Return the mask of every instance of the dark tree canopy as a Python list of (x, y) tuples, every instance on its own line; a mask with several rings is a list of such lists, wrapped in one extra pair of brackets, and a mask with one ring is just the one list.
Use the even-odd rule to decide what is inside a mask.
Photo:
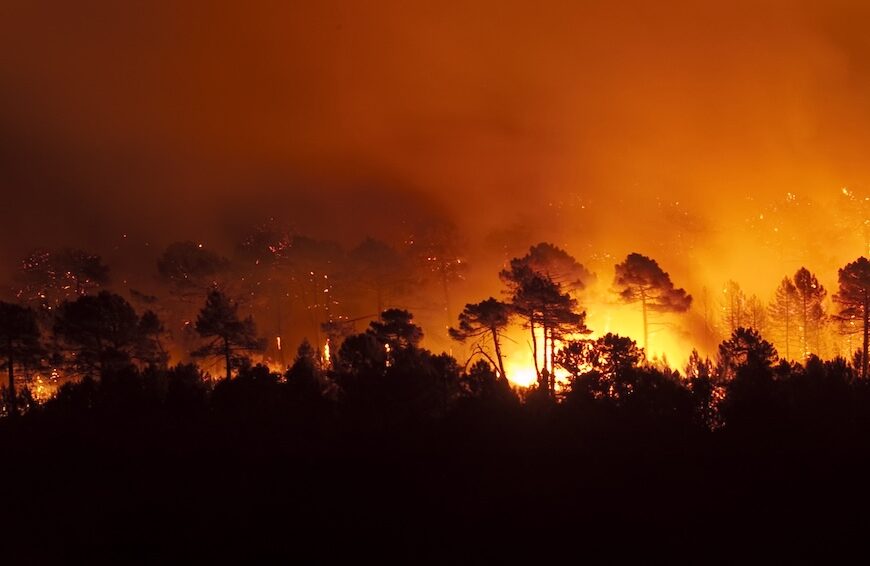
[(212, 357), (222, 358), (225, 364), (227, 381), (231, 378), (233, 365), (238, 365), (238, 353), (261, 351), (265, 346), (264, 342), (257, 337), (256, 327), (252, 317), (241, 319), (238, 314), (238, 305), (230, 300), (224, 293), (218, 290), (211, 290), (208, 295), (205, 303), (198, 316), (196, 324), (196, 330), (199, 335), (208, 342), (192, 354), (197, 357)]
[(32, 309), (5, 302), (0, 302), (0, 362), (0, 371), (5, 370), (8, 376), (9, 415), (17, 415), (16, 384), (16, 370), (32, 368), (37, 364), (42, 353), (41, 334), (35, 313)]
[(501, 347), (502, 333), (508, 326), (512, 312), (509, 305), (491, 297), (476, 304), (467, 304), (459, 316), (459, 328), (450, 328), (449, 333), (452, 338), (461, 342), (475, 340), (475, 346), (480, 352), (484, 352), (480, 344), (481, 339), (491, 339), (496, 357), (497, 366), (502, 378), (506, 378)]
[(122, 296), (106, 291), (93, 296), (83, 296), (74, 301), (65, 302), (59, 307), (54, 326), (54, 332), (64, 350), (71, 365), (86, 376), (104, 375), (106, 371), (121, 368), (129, 364), (143, 352), (154, 350), (151, 341), (159, 331), (161, 325), (153, 313), (148, 314), (144, 323), (132, 307)]
[(369, 333), (373, 336), (382, 344), (389, 345), (392, 350), (414, 349), (418, 346), (423, 337), (423, 330), (413, 322), (413, 316), (409, 311), (398, 309), (387, 309), (380, 315), (380, 319), (370, 323)]
[(569, 291), (578, 291), (587, 287), (594, 279), (594, 275), (574, 258), (564, 250), (550, 243), (542, 242), (531, 247), (525, 256), (511, 260), (509, 268), (500, 272), (500, 277), (510, 287), (520, 286), (525, 279), (536, 275), (559, 284)]
[(870, 262), (865, 257), (861, 257), (838, 270), (838, 292), (833, 296), (834, 301), (840, 305), (839, 318), (859, 321), (863, 336), (861, 372), (862, 378), (868, 378), (868, 340), (870, 340)]
[(802, 352), (801, 359), (809, 356), (814, 349), (817, 354), (819, 350), (818, 338), (825, 319), (824, 300), (827, 295), (827, 291), (819, 282), (815, 274), (811, 273), (808, 269), (801, 267), (795, 274), (793, 279), (797, 295), (797, 304), (799, 311), (801, 346)]
[(747, 367), (756, 370), (768, 370), (778, 358), (777, 351), (771, 343), (763, 339), (757, 330), (741, 327), (734, 331), (729, 339), (722, 342), (719, 347), (720, 366), (727, 375), (734, 375), (739, 368)]

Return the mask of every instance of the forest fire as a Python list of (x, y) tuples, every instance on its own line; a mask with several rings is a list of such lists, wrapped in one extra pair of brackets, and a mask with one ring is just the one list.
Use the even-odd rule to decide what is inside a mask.
[(866, 538), (870, 485), (859, 479), (870, 463), (870, 52), (867, 2), (689, 2), (404, 2), (399, 0), (258, 2), (39, 2), (0, 2), (0, 182), (4, 236), (0, 241), (0, 483), (0, 562), (295, 562), (507, 563), (617, 562), (621, 550), (637, 547), (647, 562), (835, 562), (829, 549)]

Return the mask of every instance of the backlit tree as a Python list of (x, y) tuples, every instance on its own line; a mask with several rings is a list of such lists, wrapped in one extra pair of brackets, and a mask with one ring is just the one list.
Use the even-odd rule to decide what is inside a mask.
[(839, 306), (839, 318), (844, 319), (854, 319), (860, 321), (860, 326), (862, 333), (861, 368), (861, 377), (866, 379), (868, 375), (868, 338), (870, 338), (870, 261), (862, 256), (838, 270), (838, 291), (833, 298)]
[(192, 354), (196, 357), (204, 357), (221, 358), (225, 365), (227, 381), (231, 378), (234, 362), (238, 362), (238, 353), (262, 351), (265, 346), (264, 342), (257, 337), (256, 327), (252, 317), (241, 319), (238, 314), (238, 305), (232, 301), (222, 292), (218, 290), (211, 290), (208, 295), (204, 306), (199, 313), (196, 323), (196, 330), (200, 336), (209, 342)]
[(643, 317), (644, 348), (648, 348), (648, 318), (649, 312), (664, 313), (679, 313), (688, 311), (691, 305), (692, 299), (683, 288), (676, 288), (670, 278), (669, 274), (662, 270), (655, 260), (637, 253), (630, 253), (622, 263), (616, 265), (614, 286), (623, 302), (630, 304), (640, 303)]

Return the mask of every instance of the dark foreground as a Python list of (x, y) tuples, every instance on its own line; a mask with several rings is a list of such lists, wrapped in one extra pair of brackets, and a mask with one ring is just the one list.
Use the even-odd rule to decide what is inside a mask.
[(155, 406), (131, 398), (77, 413), (65, 406), (0, 423), (3, 497), (3, 563), (92, 562), (166, 563), (208, 560), (237, 563), (263, 562), (371, 560), (410, 563), (457, 563), (515, 561), (619, 562), (640, 556), (646, 561), (715, 562), (824, 562), (864, 544), (868, 513), (868, 433), (859, 422), (841, 427), (780, 426), (772, 422), (744, 431), (724, 429), (714, 433), (617, 414), (581, 414), (558, 407), (511, 406), (459, 408), (444, 418), (372, 424), (372, 418), (336, 417), (329, 407), (269, 411), (262, 404)]

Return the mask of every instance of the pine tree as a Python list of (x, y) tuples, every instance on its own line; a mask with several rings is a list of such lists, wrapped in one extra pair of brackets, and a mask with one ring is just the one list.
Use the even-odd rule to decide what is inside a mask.
[(630, 304), (635, 303), (640, 303), (643, 317), (644, 350), (648, 349), (649, 325), (648, 319), (650, 312), (666, 313), (675, 313), (686, 312), (691, 307), (692, 297), (683, 289), (675, 287), (668, 273), (663, 271), (655, 260), (637, 253), (630, 253), (622, 263), (616, 265), (614, 286), (623, 302)]
[(251, 316), (240, 320), (238, 313), (238, 305), (233, 302), (222, 292), (218, 290), (211, 290), (208, 295), (204, 306), (199, 313), (196, 324), (196, 330), (202, 338), (210, 340), (207, 344), (192, 353), (196, 357), (221, 357), (225, 363), (227, 380), (231, 379), (234, 356), (236, 352), (245, 352), (262, 351), (265, 346), (264, 341), (257, 337), (256, 327)]
[(823, 301), (827, 295), (827, 291), (818, 281), (815, 275), (802, 267), (796, 273), (794, 277), (794, 284), (796, 289), (798, 302), (802, 357), (806, 358), (811, 352), (810, 340), (816, 341), (816, 354), (818, 354), (818, 340), (825, 318), (825, 314)]
[(839, 315), (840, 319), (854, 319), (859, 320), (862, 333), (861, 368), (861, 377), (865, 380), (868, 376), (868, 339), (870, 339), (870, 262), (863, 256), (838, 270), (838, 291), (833, 298), (840, 306)]
[(451, 337), (457, 341), (464, 342), (470, 339), (477, 339), (476, 347), (483, 352), (478, 342), (484, 338), (489, 338), (492, 342), (501, 379), (507, 379), (504, 365), (501, 347), (503, 332), (510, 320), (511, 310), (507, 304), (490, 297), (482, 302), (474, 304), (467, 304), (459, 317), (459, 328), (450, 328), (449, 332)]
[(785, 277), (777, 288), (773, 300), (768, 309), (770, 324), (776, 343), (783, 347), (786, 360), (792, 360), (792, 352), (797, 350), (796, 346), (798, 335), (797, 321), (800, 313), (798, 306), (798, 295), (796, 287), (789, 277)]
[(0, 302), (0, 350), (3, 362), (0, 369), (6, 369), (8, 376), (8, 384), (9, 414), (14, 416), (18, 413), (15, 379), (15, 370), (32, 364), (41, 351), (40, 339), (41, 335), (37, 322), (36, 314), (31, 309), (8, 303)]

